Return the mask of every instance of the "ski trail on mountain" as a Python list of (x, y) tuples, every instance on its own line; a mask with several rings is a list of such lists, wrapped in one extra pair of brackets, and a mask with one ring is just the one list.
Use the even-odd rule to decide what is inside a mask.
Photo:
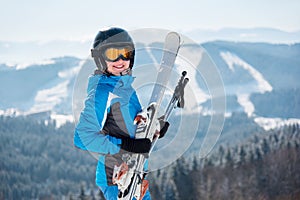
[(244, 111), (247, 113), (248, 117), (252, 116), (255, 110), (255, 108), (253, 104), (250, 100), (249, 98), (250, 94), (238, 94), (237, 96), (237, 100), (239, 104), (243, 107), (244, 107)]
[(55, 109), (55, 106), (61, 103), (66, 99), (68, 98), (68, 87), (72, 78), (76, 76), (79, 71), (81, 67), (81, 63), (79, 63), (79, 65), (73, 68), (64, 70), (58, 72), (57, 76), (61, 79), (63, 80), (63, 81), (56, 85), (50, 88), (44, 89), (37, 91), (37, 93), (34, 99), (34, 104), (27, 113), (33, 113), (46, 111)]
[(252, 66), (237, 56), (229, 52), (221, 52), (220, 55), (224, 61), (225, 61), (229, 68), (233, 73), (235, 72), (235, 68), (240, 67), (244, 69), (249, 72), (249, 73), (257, 83), (257, 90), (248, 92), (239, 91), (236, 95), (237, 95), (237, 100), (239, 104), (243, 107), (245, 112), (249, 117), (253, 115), (255, 108), (253, 104), (250, 100), (250, 98), (251, 92), (256, 92), (263, 93), (272, 91), (272, 86), (265, 79), (262, 74), (258, 71)]
[(234, 71), (234, 67), (240, 67), (248, 71), (257, 82), (258, 84), (258, 91), (261, 93), (268, 92), (272, 91), (273, 88), (272, 87), (265, 79), (262, 74), (258, 71), (252, 66), (237, 56), (229, 52), (221, 52), (220, 55), (227, 64), (229, 68), (233, 73)]
[(65, 81), (51, 88), (38, 91), (36, 95), (34, 100), (35, 102), (34, 106), (30, 109), (29, 113), (42, 112), (42, 111), (53, 110), (53, 109), (57, 104), (61, 103), (63, 99), (67, 97), (67, 88), (69, 81)]

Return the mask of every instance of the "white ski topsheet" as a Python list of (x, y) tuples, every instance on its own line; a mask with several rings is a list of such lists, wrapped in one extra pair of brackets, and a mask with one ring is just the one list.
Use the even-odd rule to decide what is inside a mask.
[(174, 32), (170, 32), (166, 37), (166, 38), (164, 46), (162, 58), (158, 74), (155, 85), (153, 89), (151, 97), (149, 103), (149, 105), (154, 102), (159, 106), (160, 104), (165, 91), (166, 86), (169, 80), (171, 74), (172, 68), (174, 65), (175, 61), (180, 45), (180, 36), (178, 33)]

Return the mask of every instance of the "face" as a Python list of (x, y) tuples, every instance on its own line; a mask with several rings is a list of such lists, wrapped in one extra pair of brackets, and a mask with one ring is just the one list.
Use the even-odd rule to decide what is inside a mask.
[(130, 64), (130, 60), (126, 61), (122, 60), (124, 59), (120, 59), (114, 62), (106, 61), (105, 61), (107, 65), (107, 71), (116, 76), (120, 76), (121, 72), (122, 72), (127, 69), (128, 69)]

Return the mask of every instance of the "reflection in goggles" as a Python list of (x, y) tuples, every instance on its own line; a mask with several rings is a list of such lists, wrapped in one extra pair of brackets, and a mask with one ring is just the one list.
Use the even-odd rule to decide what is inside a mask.
[(110, 47), (112, 48), (107, 48), (104, 52), (104, 58), (105, 60), (113, 62), (119, 60), (121, 57), (124, 60), (129, 60), (131, 58), (132, 54), (132, 49), (127, 47), (123, 48), (125, 47), (120, 48)]

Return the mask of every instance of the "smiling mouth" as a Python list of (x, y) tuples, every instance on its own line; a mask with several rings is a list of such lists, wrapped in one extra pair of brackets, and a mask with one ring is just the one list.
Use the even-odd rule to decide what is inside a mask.
[(119, 71), (117, 72), (123, 71), (129, 68), (126, 68), (126, 65), (121, 64), (123, 65), (114, 65), (113, 68), (114, 70)]
[(115, 65), (112, 67), (119, 69), (123, 68), (125, 66), (123, 65)]

